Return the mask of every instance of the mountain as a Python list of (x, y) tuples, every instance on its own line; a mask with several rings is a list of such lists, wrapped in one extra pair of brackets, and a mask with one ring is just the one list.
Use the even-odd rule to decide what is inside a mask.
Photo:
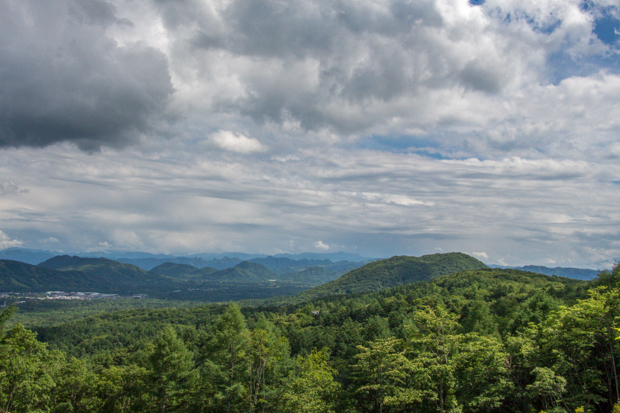
[(306, 253), (290, 254), (286, 253), (273, 255), (277, 258), (288, 258), (294, 260), (300, 260), (304, 259), (313, 260), (329, 260), (333, 262), (340, 261), (348, 261), (352, 262), (371, 261), (375, 259), (360, 256), (359, 254), (347, 253), (341, 251), (336, 253)]
[(596, 278), (599, 272), (598, 270), (585, 269), (573, 268), (564, 268), (560, 267), (550, 268), (543, 266), (526, 265), (528, 266), (516, 267), (515, 269), (537, 273), (547, 275), (555, 275), (570, 278), (582, 280), (590, 280)]
[(322, 260), (310, 259), (295, 260), (288, 258), (281, 258), (270, 256), (263, 258), (255, 258), (248, 261), (258, 263), (276, 272), (290, 272), (315, 266), (332, 264), (332, 261), (326, 259)]
[(444, 253), (421, 256), (422, 257), (397, 256), (387, 259), (372, 262), (348, 273), (337, 279), (298, 294), (294, 299), (304, 301), (330, 295), (355, 294), (380, 290), (421, 281), (432, 280), (440, 276), (453, 273), (484, 268), (488, 268), (484, 263), (468, 255), (461, 253)]
[(73, 270), (61, 271), (54, 269), (41, 267), (21, 262), (9, 260), (0, 260), (0, 292), (34, 292), (57, 291), (80, 291), (115, 292), (116, 288), (115, 284), (97, 274), (91, 274)]
[(84, 258), (106, 258), (117, 261), (120, 259), (172, 259), (176, 257), (172, 255), (162, 254), (155, 254), (143, 252), (119, 251), (108, 252), (102, 251), (96, 251), (94, 252), (81, 252), (75, 253), (76, 256)]
[(217, 270), (213, 268), (196, 268), (185, 264), (167, 263), (162, 264), (152, 269), (151, 272), (173, 278), (190, 279), (197, 282), (204, 281), (211, 281), (241, 283), (252, 283), (278, 279), (283, 279), (268, 268), (261, 264), (247, 261), (244, 261), (231, 268), (227, 268), (222, 270)]
[(17, 261), (30, 264), (32, 265), (36, 265), (44, 261), (57, 255), (51, 252), (42, 250), (37, 250), (22, 248), (17, 248), (13, 247), (15, 248), (10, 248), (0, 251), (0, 259)]
[(113, 283), (119, 287), (119, 291), (137, 291), (142, 292), (146, 289), (151, 290), (174, 284), (174, 282), (156, 273), (148, 272), (134, 265), (122, 263), (104, 258), (85, 258), (65, 255), (54, 257), (37, 265), (42, 268), (48, 268), (63, 271), (77, 271), (89, 274), (97, 275)]
[(553, 275), (587, 281), (595, 278), (601, 270), (586, 269), (566, 267), (560, 267), (550, 268), (545, 266), (533, 265), (520, 266), (512, 267), (508, 266), (490, 265), (491, 268), (513, 269), (547, 275)]
[(199, 268), (186, 264), (180, 264), (168, 262), (159, 265), (150, 270), (152, 272), (173, 278), (188, 279), (192, 279), (209, 276), (218, 271), (218, 270), (209, 267)]
[(280, 275), (280, 279), (295, 282), (313, 285), (319, 285), (333, 280), (339, 276), (335, 272), (327, 270), (324, 266), (312, 266), (301, 271), (288, 273)]
[(243, 261), (236, 257), (214, 258), (210, 260), (206, 260), (198, 257), (173, 257), (171, 258), (146, 258), (136, 259), (120, 258), (116, 261), (134, 265), (143, 269), (149, 271), (158, 266), (165, 263), (170, 263), (190, 265), (197, 268), (203, 268), (207, 267), (214, 268), (219, 270), (227, 268), (231, 268)]
[(275, 280), (279, 278), (277, 274), (272, 271), (264, 265), (247, 261), (243, 261), (234, 267), (215, 272), (210, 275), (211, 280), (242, 282), (246, 283), (255, 282), (261, 282), (271, 280)]

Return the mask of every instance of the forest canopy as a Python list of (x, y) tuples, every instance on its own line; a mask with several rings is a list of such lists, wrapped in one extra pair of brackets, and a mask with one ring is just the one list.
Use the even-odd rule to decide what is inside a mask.
[(9, 305), (0, 315), (0, 412), (14, 412), (458, 412), (616, 412), (620, 389), (618, 379), (620, 296), (620, 265), (589, 282), (512, 270), (481, 269), (445, 275), (438, 278), (371, 293), (325, 297), (304, 303), (273, 306), (212, 305), (177, 309), (141, 309), (102, 314), (52, 327), (37, 327), (33, 332), (18, 324), (6, 329), (6, 324), (15, 308)]

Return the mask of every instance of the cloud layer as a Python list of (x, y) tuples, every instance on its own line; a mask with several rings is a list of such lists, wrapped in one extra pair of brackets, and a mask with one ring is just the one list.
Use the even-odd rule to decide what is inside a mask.
[(266, 0), (65, 0), (49, 3), (32, 0), (0, 2), (0, 213), (1, 242), (43, 247), (52, 241), (73, 250), (115, 248), (178, 252), (236, 249), (269, 252), (342, 248), (370, 255), (461, 250), (493, 262), (606, 264), (620, 257), (617, 206), (620, 115), (619, 6), (617, 1), (540, 0), (536, 1), (488, 0), (477, 6), (465, 0), (300, 0), (295, 2)]

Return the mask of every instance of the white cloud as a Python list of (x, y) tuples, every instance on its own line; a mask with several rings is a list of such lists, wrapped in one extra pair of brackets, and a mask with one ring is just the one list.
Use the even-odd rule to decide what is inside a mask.
[(313, 244), (315, 248), (324, 251), (326, 251), (330, 249), (330, 246), (326, 244), (319, 240)]
[(471, 252), (473, 253), (471, 254), (480, 259), (488, 259), (489, 257), (487, 253), (483, 252)]
[(23, 245), (23, 242), (19, 240), (13, 239), (12, 239), (1, 230), (0, 231), (0, 248), (4, 249), (14, 247), (19, 247)]
[(232, 132), (224, 130), (221, 130), (208, 136), (208, 142), (215, 146), (228, 151), (243, 153), (261, 152), (265, 150), (265, 147), (256, 139), (247, 137), (241, 134), (236, 134)]

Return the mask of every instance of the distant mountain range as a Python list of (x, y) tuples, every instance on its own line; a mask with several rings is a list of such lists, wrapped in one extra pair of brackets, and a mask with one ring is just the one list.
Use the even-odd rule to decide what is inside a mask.
[(543, 266), (530, 265), (513, 267), (505, 266), (491, 265), (492, 268), (511, 269), (532, 272), (540, 274), (554, 276), (552, 275), (582, 280), (591, 280), (595, 278), (600, 271), (598, 270), (563, 267), (559, 267), (551, 268)]
[[(420, 281), (432, 280), (446, 274), (488, 268), (484, 263), (468, 255), (460, 253), (433, 254), (420, 257), (398, 256), (383, 260), (349, 261), (333, 261), (339, 254), (308, 254), (254, 257), (247, 260), (228, 256), (206, 259), (202, 257), (144, 256), (139, 253), (126, 253), (124, 258), (117, 259), (56, 255), (48, 251), (11, 248), (0, 252), (0, 292), (90, 291), (125, 294), (145, 293), (155, 297), (212, 301), (249, 298), (261, 298), (301, 293), (294, 299), (301, 301), (332, 295), (354, 294), (375, 291)], [(543, 274), (586, 280), (596, 277), (598, 271), (572, 268), (549, 268), (542, 266), (514, 267), (515, 269)], [(44, 262), (36, 262), (45, 257)]]
[(61, 255), (62, 253), (40, 250), (36, 250), (21, 248), (9, 248), (4, 250), (0, 251), (0, 259), (17, 261), (33, 265), (36, 265), (53, 257), (57, 255)]
[[(251, 254), (236, 252), (195, 254), (187, 256), (180, 256), (161, 254), (154, 254), (142, 252), (84, 252), (70, 255), (86, 258), (105, 258), (116, 261), (135, 265), (147, 271), (166, 262), (191, 265), (199, 268), (210, 267), (218, 269), (231, 268), (243, 261), (250, 261), (261, 262), (260, 260), (272, 261), (278, 259), (297, 261), (329, 261), (333, 263), (342, 261), (355, 262), (367, 262), (375, 259), (354, 254), (342, 252), (334, 253), (311, 253), (266, 255), (262, 254)], [(38, 264), (55, 256), (66, 254), (59, 252), (13, 247), (0, 251), (0, 259), (19, 261), (34, 265)], [(300, 264), (305, 268), (313, 265)], [(278, 267), (284, 266), (278, 263)]]
[[(56, 255), (36, 265), (14, 260), (0, 260), (0, 292), (43, 292), (56, 290), (69, 292), (84, 291), (124, 294), (145, 293), (155, 297), (165, 298), (173, 296), (177, 299), (222, 300), (293, 294), (334, 279), (351, 270), (367, 263), (342, 261), (334, 263), (329, 260), (307, 259), (296, 260), (275, 257), (255, 258), (251, 261), (242, 261), (238, 258), (215, 258), (209, 261), (198, 258), (182, 258), (174, 262), (159, 263), (163, 258), (136, 258), (136, 260), (150, 260), (159, 264), (149, 271), (127, 262), (132, 259), (85, 258), (77, 256)], [(6, 252), (5, 256), (34, 260), (46, 256), (39, 251), (26, 251), (16, 249)], [(203, 266), (209, 264), (219, 268)]]

